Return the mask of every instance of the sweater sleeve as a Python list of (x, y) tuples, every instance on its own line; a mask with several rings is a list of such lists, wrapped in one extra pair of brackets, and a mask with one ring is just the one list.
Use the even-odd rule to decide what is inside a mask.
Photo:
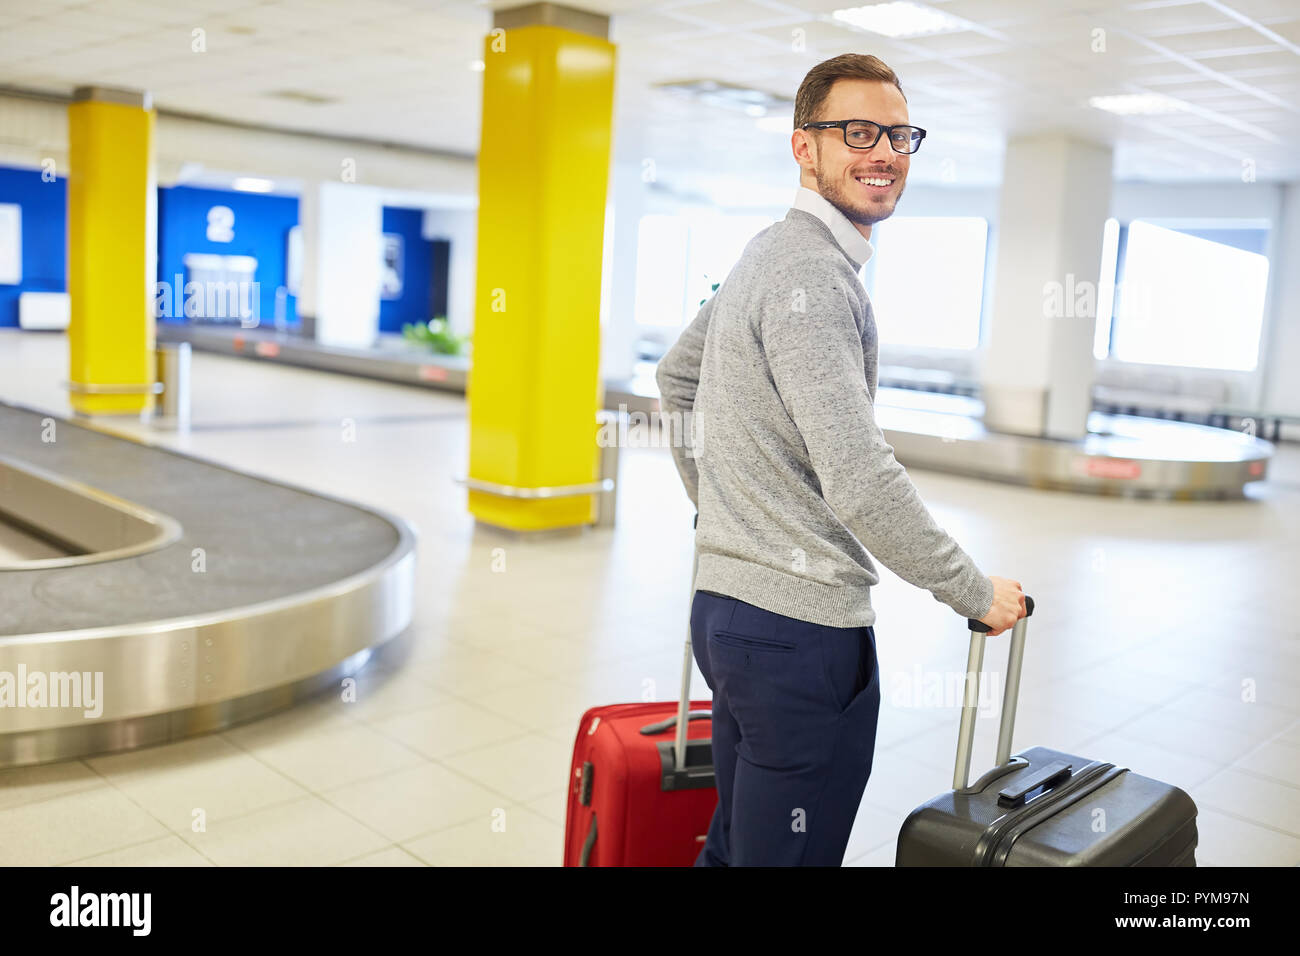
[(669, 434), (672, 455), (685, 489), (692, 503), (698, 507), (698, 471), (690, 441), (691, 422), (707, 331), (715, 294), (702, 305), (696, 317), (657, 365), (656, 378), (661, 398), (660, 405)]
[(799, 276), (800, 289), (772, 289), (762, 300), (760, 323), (762, 343), (778, 394), (801, 434), (827, 505), (873, 556), (906, 581), (927, 591), (965, 617), (981, 618), (991, 610), (994, 587), (964, 550), (935, 522), (878, 426), (865, 374), (861, 336), (843, 276), (821, 261), (793, 263), (783, 274)]

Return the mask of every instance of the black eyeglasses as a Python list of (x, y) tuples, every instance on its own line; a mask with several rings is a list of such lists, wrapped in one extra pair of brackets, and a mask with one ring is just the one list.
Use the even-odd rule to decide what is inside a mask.
[(856, 149), (870, 149), (874, 147), (883, 133), (887, 132), (891, 146), (897, 152), (905, 154), (916, 153), (926, 135), (926, 130), (918, 127), (907, 125), (883, 126), (868, 120), (843, 120), (841, 121), (813, 123), (804, 124), (801, 129), (822, 129), (841, 128), (846, 146)]

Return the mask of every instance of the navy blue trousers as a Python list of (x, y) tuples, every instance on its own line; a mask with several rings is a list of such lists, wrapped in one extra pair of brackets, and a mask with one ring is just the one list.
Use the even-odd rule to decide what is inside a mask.
[(712, 693), (712, 747), (719, 802), (695, 866), (840, 866), (871, 769), (881, 700), (874, 631), (871, 627), (832, 628), (786, 617), (713, 592), (696, 591), (691, 607), (691, 629), (694, 657)]

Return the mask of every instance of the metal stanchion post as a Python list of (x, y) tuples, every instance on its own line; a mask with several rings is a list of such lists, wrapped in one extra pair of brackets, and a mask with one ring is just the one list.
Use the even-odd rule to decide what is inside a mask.
[(156, 347), (156, 378), (163, 388), (156, 398), (155, 411), (164, 426), (183, 430), (190, 426), (190, 397), (191, 347), (189, 343), (168, 343)]
[(612, 429), (613, 439), (598, 446), (599, 480), (612, 482), (610, 487), (597, 495), (597, 514), (595, 527), (613, 527), (615, 523), (620, 450), (619, 439), (622, 433), (622, 412), (601, 409), (597, 414), (597, 420), (599, 425), (598, 434)]

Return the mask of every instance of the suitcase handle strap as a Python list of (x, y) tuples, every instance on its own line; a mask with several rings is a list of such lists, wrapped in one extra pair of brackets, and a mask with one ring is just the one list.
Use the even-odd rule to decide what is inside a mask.
[[(640, 730), (641, 735), (655, 735), (676, 727), (680, 718), (676, 714), (660, 721), (643, 726)], [(688, 721), (703, 719), (711, 719), (711, 709), (702, 711), (690, 711), (688, 715)]]
[(1072, 773), (1072, 765), (1062, 761), (1055, 761), (1043, 767), (1017, 783), (1016, 785), (1003, 788), (998, 794), (998, 806), (1004, 808), (1015, 808), (1024, 804), (1029, 793), (1039, 789), (1047, 791), (1071, 777)]
[[(686, 767), (687, 737), (690, 705), (690, 688), (693, 659), (693, 649), (690, 625), (691, 608), (695, 591), (695, 583), (698, 566), (698, 552), (693, 542), (693, 557), (687, 612), (688, 617), (678, 711), (675, 719), (676, 731), (674, 746), (674, 757), (675, 769), (679, 772), (684, 771)], [(698, 527), (698, 512), (693, 518), (693, 529)]]
[[(968, 785), (986, 634), (992, 629), (976, 619), (967, 619), (971, 636), (957, 749), (953, 790), (964, 790)], [(1018, 620), (1012, 630), (999, 731), (996, 766), (1008, 764), (1018, 701), (1027, 619), (1033, 614), (1034, 604), (1032, 597), (1025, 596), (1026, 616)]]

